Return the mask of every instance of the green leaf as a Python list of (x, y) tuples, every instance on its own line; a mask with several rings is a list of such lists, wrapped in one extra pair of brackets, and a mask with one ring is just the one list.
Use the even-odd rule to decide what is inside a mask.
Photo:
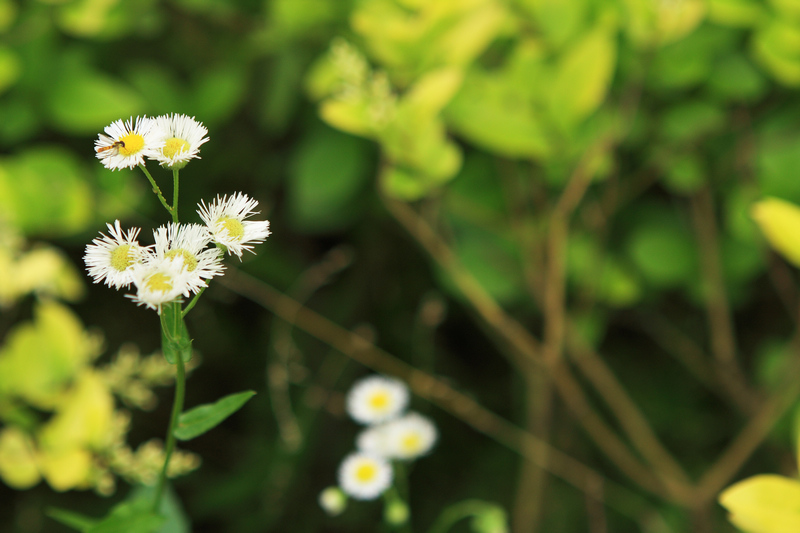
[(609, 88), (616, 64), (616, 37), (609, 29), (599, 26), (584, 36), (565, 53), (557, 65), (553, 77), (549, 96), (550, 110), (553, 118), (563, 127), (569, 130), (596, 110), (603, 101)]
[[(159, 507), (159, 513), (166, 519), (156, 533), (191, 533), (191, 529), (190, 524), (182, 505), (180, 501), (169, 483), (166, 483)], [(136, 486), (131, 493), (130, 498), (147, 502), (148, 506), (151, 505), (155, 496), (155, 487), (147, 486)]]
[(225, 396), (213, 404), (205, 404), (194, 408), (181, 414), (179, 418), (178, 426), (174, 432), (175, 437), (182, 441), (190, 440), (214, 428), (239, 409), (251, 398), (257, 393), (253, 391), (246, 391)]
[(361, 211), (359, 197), (369, 180), (372, 167), (369, 163), (374, 159), (372, 143), (323, 126), (312, 134), (298, 146), (293, 155), (289, 170), (288, 195), (291, 220), (299, 230), (309, 232), (330, 232), (339, 230), (355, 220)]
[(137, 115), (145, 108), (145, 101), (135, 90), (117, 80), (81, 67), (65, 72), (59, 82), (49, 84), (48, 89), (47, 102), (51, 117), (56, 127), (65, 132), (75, 134), (94, 134), (115, 120)]
[(675, 221), (665, 217), (665, 220), (649, 220), (637, 227), (627, 243), (627, 247), (629, 256), (644, 278), (654, 284), (665, 287), (678, 286), (692, 279), (697, 270), (697, 256), (695, 243), (690, 232)]
[(153, 513), (150, 509), (152, 502), (152, 498), (146, 496), (146, 491), (132, 491), (128, 499), (113, 507), (105, 518), (97, 520), (75, 513), (58, 509), (52, 509), (48, 512), (49, 516), (62, 523), (85, 533), (156, 533), (166, 521), (165, 517)]
[(702, 137), (715, 133), (724, 126), (725, 115), (717, 106), (701, 101), (691, 101), (670, 108), (663, 116), (660, 124), (662, 134), (667, 141), (678, 143), (688, 143), (693, 142)]
[(164, 517), (147, 512), (142, 509), (106, 518), (95, 526), (86, 530), (85, 533), (153, 533), (157, 532), (164, 522)]
[(730, 512), (729, 518), (734, 525), (751, 533), (791, 533), (800, 531), (800, 481), (776, 475), (758, 475), (735, 484), (721, 493), (719, 497), (719, 503)]
[(70, 511), (57, 508), (51, 508), (46, 511), (46, 515), (62, 524), (79, 531), (86, 532), (97, 524), (99, 520)]
[(160, 319), (161, 319), (162, 341), (162, 351), (165, 358), (170, 364), (176, 364), (178, 356), (181, 356), (184, 362), (188, 362), (191, 358), (192, 352), (191, 340), (182, 315), (181, 305), (175, 301), (167, 304), (162, 305)]
[(6, 219), (25, 233), (52, 236), (62, 236), (76, 233), (86, 228), (91, 220), (92, 202), (91, 190), (84, 177), (85, 170), (76, 156), (63, 148), (52, 146), (43, 146), (24, 151), (17, 156), (0, 160), (0, 210)]

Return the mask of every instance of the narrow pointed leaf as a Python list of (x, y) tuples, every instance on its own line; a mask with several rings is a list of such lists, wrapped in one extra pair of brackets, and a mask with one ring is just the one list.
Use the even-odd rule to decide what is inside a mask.
[(212, 429), (242, 407), (256, 393), (252, 391), (245, 391), (224, 397), (214, 403), (201, 405), (181, 414), (178, 425), (174, 432), (175, 437), (180, 440), (190, 440)]
[(86, 530), (86, 533), (155, 533), (165, 521), (165, 517), (149, 513), (143, 513), (132, 516), (128, 515), (120, 516), (111, 516), (101, 522), (94, 527)]
[(97, 519), (92, 518), (70, 511), (57, 508), (49, 508), (46, 513), (49, 517), (64, 525), (72, 528), (78, 531), (85, 532), (92, 528), (98, 523)]

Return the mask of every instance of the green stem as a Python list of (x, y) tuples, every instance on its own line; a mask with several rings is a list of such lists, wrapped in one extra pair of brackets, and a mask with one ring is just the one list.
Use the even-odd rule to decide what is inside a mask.
[(174, 185), (173, 194), (173, 207), (172, 215), (174, 223), (178, 223), (178, 209), (179, 187), (179, 170), (173, 170), (173, 187)]
[[(183, 409), (185, 394), (185, 368), (182, 354), (178, 353), (176, 360), (177, 369), (173, 407), (166, 439), (164, 465), (160, 474), (155, 494), (153, 508), (154, 513), (158, 512), (166, 481), (170, 459), (175, 447), (175, 440), (174, 432), (177, 426), (179, 417)], [(162, 313), (162, 329), (169, 335), (178, 330), (178, 324), (167, 324), (164, 317), (169, 316), (176, 322), (183, 319), (180, 313)], [(180, 305), (174, 302), (165, 305)]]
[(183, 309), (181, 317), (185, 317), (188, 313), (195, 305), (201, 295), (205, 290), (208, 287), (204, 285), (192, 299), (188, 305)]
[(475, 516), (485, 512), (492, 507), (492, 506), (483, 501), (477, 500), (465, 500), (449, 507), (442, 511), (435, 523), (430, 528), (429, 533), (445, 533), (451, 529), (455, 523), (464, 518)]
[(175, 222), (177, 217), (177, 212), (168, 204), (161, 191), (157, 184), (149, 172), (146, 168), (144, 164), (140, 164), (139, 166), (142, 170), (151, 184), (154, 193), (156, 193), (158, 197), (162, 204), (165, 208), (172, 216)]

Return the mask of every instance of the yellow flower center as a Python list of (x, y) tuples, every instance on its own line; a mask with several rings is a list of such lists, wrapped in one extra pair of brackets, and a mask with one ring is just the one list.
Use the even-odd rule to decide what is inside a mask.
[(401, 439), (401, 446), (406, 452), (410, 453), (414, 453), (420, 449), (422, 441), (421, 436), (415, 433), (410, 434), (406, 435)]
[(144, 138), (137, 133), (130, 132), (118, 140), (119, 144), (118, 150), (121, 155), (130, 156), (135, 154), (142, 150), (144, 146)]
[(226, 230), (228, 238), (232, 240), (239, 241), (244, 237), (244, 227), (241, 221), (232, 217), (223, 216), (218, 219), (217, 223), (217, 227)]
[(389, 395), (385, 392), (381, 391), (372, 395), (369, 400), (369, 404), (372, 408), (381, 410), (385, 408), (389, 405), (390, 401)]
[(132, 246), (127, 244), (119, 246), (110, 253), (110, 264), (112, 268), (120, 272), (126, 271), (134, 261)]
[(162, 150), (163, 155), (168, 158), (172, 158), (183, 151), (188, 151), (191, 145), (185, 140), (174, 137), (167, 140)]
[(146, 289), (151, 292), (156, 292), (167, 293), (173, 289), (172, 278), (168, 275), (163, 273), (157, 272), (148, 277), (144, 284)]
[(180, 256), (183, 258), (183, 264), (187, 271), (190, 272), (194, 271), (197, 266), (197, 261), (196, 257), (185, 249), (173, 249), (166, 252), (165, 256), (170, 259)]
[(377, 467), (373, 464), (366, 463), (361, 465), (356, 469), (355, 474), (356, 479), (361, 482), (368, 482), (375, 478), (377, 474)]

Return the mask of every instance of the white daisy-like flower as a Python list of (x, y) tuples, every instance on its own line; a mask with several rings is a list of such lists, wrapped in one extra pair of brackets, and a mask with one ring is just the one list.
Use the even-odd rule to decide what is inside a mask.
[(379, 457), (357, 452), (346, 457), (341, 464), (338, 473), (339, 486), (347, 495), (360, 500), (369, 500), (377, 498), (391, 485), (393, 477), (392, 467), (388, 461)]
[(356, 438), (356, 448), (360, 451), (372, 455), (383, 457), (389, 457), (391, 453), (390, 443), (388, 439), (388, 435), (385, 429), (388, 424), (378, 424), (366, 428), (360, 432)]
[(391, 459), (401, 459), (408, 460), (417, 458), (430, 452), (438, 438), (438, 432), (435, 425), (429, 418), (414, 412), (410, 412), (400, 418), (392, 420), (381, 427), (381, 431), (387, 457)]
[(144, 305), (159, 312), (162, 304), (177, 300), (182, 296), (187, 297), (191, 294), (189, 282), (192, 275), (184, 266), (182, 256), (174, 259), (152, 259), (144, 263), (136, 264), (133, 268), (132, 274), (133, 282), (138, 292), (134, 295), (127, 295), (139, 305)]
[(342, 513), (346, 509), (348, 497), (339, 487), (332, 486), (326, 488), (319, 494), (318, 501), (321, 508), (330, 516), (336, 516)]
[(155, 257), (159, 259), (173, 260), (180, 259), (184, 268), (190, 275), (187, 281), (191, 292), (196, 293), (202, 288), (207, 286), (207, 280), (217, 275), (221, 275), (224, 269), (219, 250), (215, 248), (205, 248), (210, 242), (210, 237), (207, 227), (199, 224), (182, 224), (170, 223), (165, 226), (161, 226), (154, 232), (155, 246)]
[(101, 234), (101, 238), (95, 238), (86, 248), (84, 258), (88, 273), (93, 279), (94, 283), (104, 282), (108, 286), (117, 289), (130, 286), (132, 282), (132, 272), (134, 265), (143, 262), (149, 257), (150, 247), (140, 246), (136, 239), (140, 231), (140, 228), (132, 228), (125, 232), (121, 229), (120, 221), (116, 219), (114, 226), (107, 224), (109, 235)]
[(100, 134), (95, 143), (96, 155), (107, 169), (115, 170), (125, 168), (133, 168), (144, 163), (145, 157), (154, 158), (163, 145), (164, 141), (159, 139), (153, 127), (153, 119), (146, 117), (137, 117), (134, 124), (132, 117), (124, 122), (120, 119), (105, 127), (105, 134)]
[(200, 146), (209, 140), (207, 128), (201, 123), (185, 115), (173, 114), (160, 116), (154, 119), (154, 129), (163, 145), (157, 152), (155, 159), (163, 166), (173, 170), (180, 170), (193, 158), (199, 158), (199, 152)]
[(249, 221), (244, 219), (258, 213), (255, 209), (259, 203), (240, 192), (228, 198), (227, 196), (219, 197), (208, 206), (202, 201), (198, 213), (207, 226), (211, 235), (212, 241), (225, 247), (230, 254), (236, 254), (240, 259), (244, 250), (252, 251), (252, 244), (263, 242), (270, 234), (269, 227), (269, 221)]
[(407, 406), (409, 399), (408, 389), (402, 381), (382, 376), (370, 376), (359, 381), (353, 386), (347, 396), (346, 403), (347, 411), (353, 419), (360, 423), (372, 425), (384, 422), (398, 416)]

